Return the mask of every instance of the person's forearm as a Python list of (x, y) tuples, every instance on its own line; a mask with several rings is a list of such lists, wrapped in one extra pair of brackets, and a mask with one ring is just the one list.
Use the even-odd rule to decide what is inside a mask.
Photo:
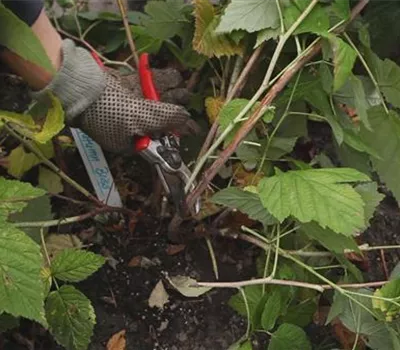
[[(0, 58), (3, 63), (7, 64), (10, 69), (16, 74), (22, 77), (33, 90), (40, 90), (46, 87), (51, 82), (53, 75), (42, 68), (20, 57), (14, 53), (6, 49), (2, 49), (0, 52)], [(32, 30), (38, 38), (45, 50), (56, 71), (60, 68), (62, 60), (62, 39), (56, 30), (52, 25), (43, 8), (42, 9), (37, 17), (31, 26)], [(30, 21), (17, 13), (16, 13), (24, 21)], [(13, 10), (11, 4), (9, 9)], [(30, 25), (29, 22), (26, 24)]]

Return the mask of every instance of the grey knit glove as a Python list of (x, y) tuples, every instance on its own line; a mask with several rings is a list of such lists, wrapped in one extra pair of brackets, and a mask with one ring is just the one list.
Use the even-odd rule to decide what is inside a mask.
[(181, 106), (176, 105), (187, 102), (188, 94), (185, 89), (176, 88), (182, 80), (177, 71), (171, 70), (164, 71), (157, 70), (153, 73), (156, 85), (161, 95), (161, 99), (170, 103), (145, 100), (142, 94), (137, 74), (121, 77), (118, 72), (110, 69), (102, 70), (88, 51), (75, 45), (73, 41), (66, 39), (63, 43), (63, 62), (62, 66), (49, 85), (43, 90), (36, 93), (37, 97), (49, 91), (53, 92), (61, 101), (65, 111), (68, 124), (80, 128), (99, 144), (103, 149), (113, 152), (133, 151), (133, 138), (137, 135), (150, 135), (167, 131), (175, 131), (185, 134), (196, 129), (196, 125), (189, 117), (189, 113)]

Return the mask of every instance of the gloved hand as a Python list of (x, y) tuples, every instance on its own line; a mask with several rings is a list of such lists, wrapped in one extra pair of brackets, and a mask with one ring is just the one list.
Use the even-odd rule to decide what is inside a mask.
[(183, 134), (196, 130), (196, 124), (190, 117), (186, 109), (178, 105), (187, 102), (188, 98), (187, 90), (176, 88), (182, 80), (178, 72), (170, 69), (166, 70), (154, 70), (154, 80), (163, 102), (145, 100), (142, 94), (138, 75), (120, 76), (118, 71), (110, 69), (102, 69), (87, 50), (76, 46), (73, 41), (66, 39), (63, 43), (63, 64), (51, 82), (45, 89), (34, 94), (39, 97), (49, 91), (53, 93), (60, 99), (66, 114), (66, 120), (69, 125), (79, 128), (86, 133), (104, 149), (113, 152), (133, 151), (133, 140), (136, 135), (150, 135), (167, 131), (176, 131)]

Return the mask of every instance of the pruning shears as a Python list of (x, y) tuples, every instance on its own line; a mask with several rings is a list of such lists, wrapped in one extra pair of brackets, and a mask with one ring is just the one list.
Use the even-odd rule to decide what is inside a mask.
[[(155, 138), (148, 136), (139, 137), (135, 141), (135, 151), (138, 153), (156, 168), (159, 177), (166, 193), (171, 199), (180, 213), (184, 213), (185, 205), (185, 196), (186, 198), (185, 188), (191, 175), (190, 171), (182, 159), (179, 150), (179, 136), (175, 134), (169, 134), (159, 138)], [(138, 69), (143, 96), (147, 99), (159, 101), (160, 97), (154, 83), (150, 67), (148, 54), (145, 53), (140, 56)], [(200, 210), (200, 203), (198, 200), (193, 209), (196, 215)], [(194, 189), (196, 184), (192, 183), (190, 190)]]

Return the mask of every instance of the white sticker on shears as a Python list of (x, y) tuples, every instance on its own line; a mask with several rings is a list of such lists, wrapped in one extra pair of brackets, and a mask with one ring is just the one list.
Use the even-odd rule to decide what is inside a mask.
[(115, 185), (114, 180), (109, 168), (103, 152), (100, 146), (87, 135), (79, 129), (71, 128), (71, 131), (91, 181), (97, 195), (98, 199), (109, 206), (122, 207), (122, 202)]

